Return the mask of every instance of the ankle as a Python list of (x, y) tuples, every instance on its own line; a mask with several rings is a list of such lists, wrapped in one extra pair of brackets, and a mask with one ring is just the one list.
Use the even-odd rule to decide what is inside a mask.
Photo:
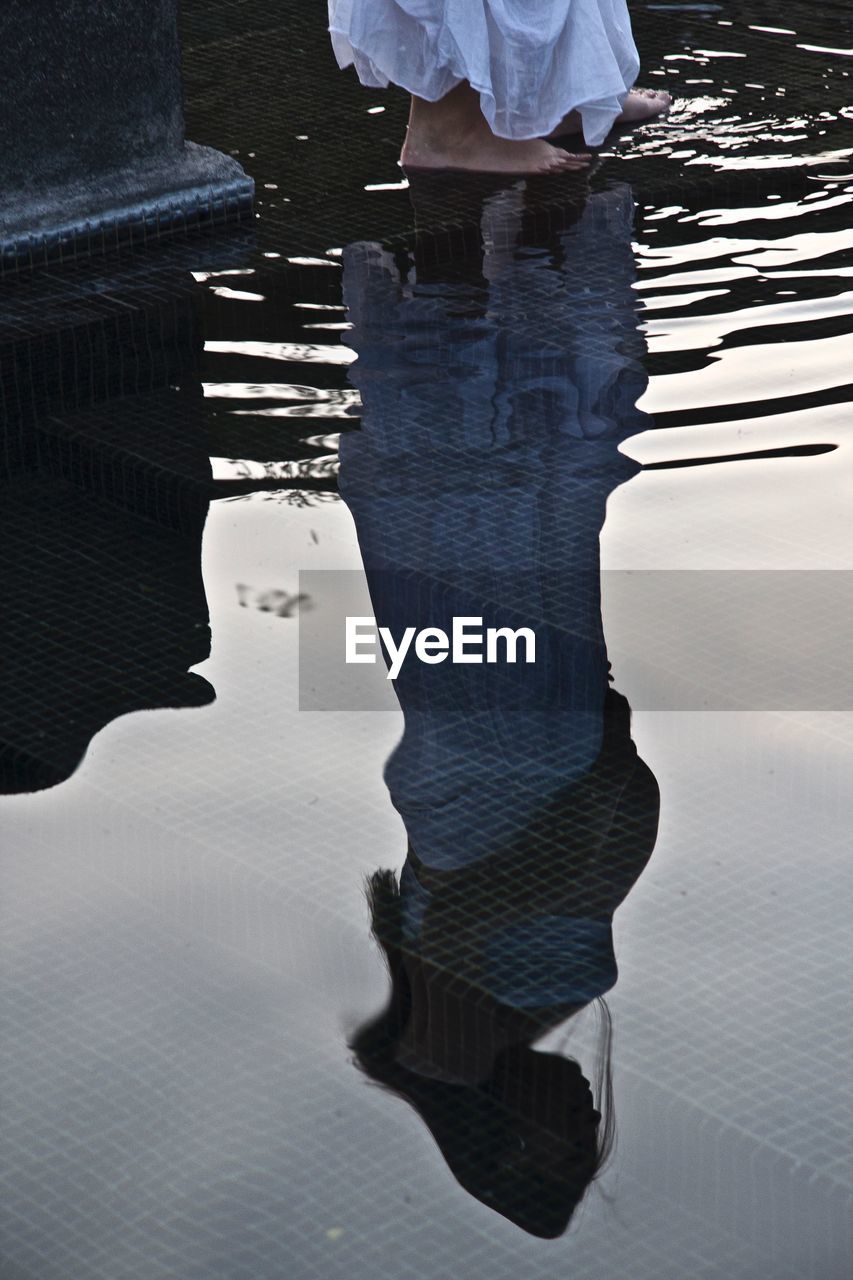
[(412, 96), (407, 135), (407, 144), (427, 146), (431, 149), (445, 149), (476, 140), (484, 131), (490, 132), (480, 109), (479, 96), (467, 82), (462, 82), (440, 100), (432, 102)]

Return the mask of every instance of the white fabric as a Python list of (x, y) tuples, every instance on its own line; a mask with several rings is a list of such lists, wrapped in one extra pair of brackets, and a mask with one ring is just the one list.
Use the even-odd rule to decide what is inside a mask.
[(464, 79), (480, 93), (482, 110), (495, 135), (516, 140), (547, 135), (572, 108), (580, 111), (586, 145), (597, 146), (604, 140), (640, 70), (625, 0), (329, 0), (329, 24), (335, 56), (341, 68), (354, 64), (362, 84), (379, 89), (393, 83), (426, 100), (436, 101)]

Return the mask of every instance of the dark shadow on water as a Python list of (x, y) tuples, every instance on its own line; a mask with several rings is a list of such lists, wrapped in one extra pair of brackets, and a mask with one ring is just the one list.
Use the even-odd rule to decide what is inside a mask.
[(36, 791), (66, 780), (76, 768), (95, 734), (118, 716), (141, 709), (202, 706), (214, 699), (210, 684), (187, 669), (207, 657), (209, 650), (208, 613), (200, 569), (201, 522), (194, 532), (168, 530), (110, 511), (104, 503), (76, 491), (71, 484), (35, 478), (15, 481), (14, 490), (3, 494), (0, 528), (7, 559), (3, 570), (4, 618), (0, 641), (0, 701), (3, 723), (0, 745), (0, 792)]
[(213, 687), (189, 669), (209, 655), (208, 609), (201, 574), (201, 540), (209, 501), (210, 466), (203, 426), (199, 355), (202, 345), (195, 283), (187, 271), (153, 259), (78, 266), (61, 276), (44, 273), (5, 282), (0, 307), (0, 349), (3, 353), (0, 529), (4, 549), (2, 626), (0, 630), (0, 793), (32, 792), (62, 783), (75, 771), (95, 734), (117, 717), (141, 709), (199, 707), (214, 700)]

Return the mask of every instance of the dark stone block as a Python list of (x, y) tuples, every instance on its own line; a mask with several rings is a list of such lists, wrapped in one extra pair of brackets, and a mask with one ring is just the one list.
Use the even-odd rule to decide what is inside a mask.
[(212, 149), (184, 143), (176, 0), (62, 0), (13, 0), (0, 8), (0, 55), (4, 91), (0, 97), (0, 257), (5, 265), (25, 265), (53, 257), (108, 248), (125, 238), (138, 242), (209, 222), (235, 218), (251, 209), (253, 184), (236, 161)]
[(0, 47), (4, 64), (4, 91), (1, 117), (6, 180), (21, 189), (39, 189), (83, 172), (93, 175), (153, 156), (179, 153), (184, 139), (175, 0), (135, 0), (131, 3), (75, 0), (14, 0), (4, 5), (0, 19)]

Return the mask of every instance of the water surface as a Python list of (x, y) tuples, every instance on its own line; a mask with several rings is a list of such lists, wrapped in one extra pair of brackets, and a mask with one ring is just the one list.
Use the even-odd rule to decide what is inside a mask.
[[(39, 435), (41, 468), (23, 482), (11, 444), (4, 488), (16, 570), (8, 572), (4, 776), (6, 1266), (13, 1277), (736, 1276), (737, 1280), (842, 1280), (853, 1243), (849, 1042), (850, 618), (851, 537), (849, 7), (649, 5), (635, 14), (648, 82), (680, 86), (670, 120), (611, 140), (589, 185), (434, 184), (418, 191), (401, 183), (394, 163), (402, 103), (369, 101), (332, 76), (321, 25), (270, 15), (268, 5), (186, 5), (189, 114), (194, 138), (232, 146), (259, 180), (259, 219), (249, 240), (231, 245), (197, 242), (180, 259), (165, 256), (141, 288), (154, 320), (103, 352), (116, 377), (88, 388), (69, 374), (16, 386), (14, 403)], [(584, 780), (602, 748), (602, 691), (611, 665), (614, 687), (633, 709), (628, 741), (659, 787), (659, 829), (647, 865), (615, 908), (612, 901), (571, 918), (613, 917), (609, 1000), (617, 1146), (600, 1179), (556, 1240), (542, 1240), (460, 1180), (411, 1106), (369, 1085), (346, 1041), (385, 1000), (389, 979), (370, 939), (363, 879), (381, 866), (400, 870), (410, 839), (452, 860), (527, 824), (557, 782)], [(402, 713), (387, 689), (380, 709), (299, 711), (298, 573), (407, 574), (418, 611), (435, 601), (422, 584), (442, 583), (441, 609), (473, 597), (501, 617), (532, 612), (551, 653), (557, 697), (518, 710), (518, 691), (449, 684), (408, 689), (409, 744), (401, 756)], [(591, 1009), (550, 1030), (539, 1051), (575, 1059), (594, 1084), (601, 1035)], [(87, 308), (94, 297), (138, 297), (108, 266), (74, 282)], [(118, 498), (99, 476), (139, 476), (141, 496)], [(185, 496), (210, 475), (218, 486), (189, 519)], [(315, 594), (303, 622), (335, 618), (334, 598)], [(289, 100), (270, 112), (297, 31)], [(490, 712), (473, 726), (454, 717), (454, 699)], [(107, 469), (85, 472), (81, 457), (118, 457)]]

